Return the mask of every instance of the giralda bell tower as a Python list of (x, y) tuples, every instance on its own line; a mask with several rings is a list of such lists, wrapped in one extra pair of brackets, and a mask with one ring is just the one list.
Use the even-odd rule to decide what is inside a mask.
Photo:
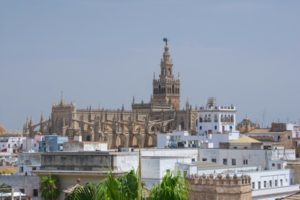
[(162, 39), (165, 43), (164, 51), (160, 66), (161, 66), (161, 72), (159, 76), (159, 79), (155, 79), (155, 76), (153, 82), (153, 95), (152, 104), (155, 106), (165, 106), (167, 105), (172, 106), (177, 112), (180, 108), (180, 80), (175, 78), (174, 79), (173, 70), (173, 66), (169, 51), (168, 42), (167, 38)]

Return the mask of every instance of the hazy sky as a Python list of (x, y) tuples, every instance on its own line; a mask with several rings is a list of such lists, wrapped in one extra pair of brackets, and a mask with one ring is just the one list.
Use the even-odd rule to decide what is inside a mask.
[(181, 83), (181, 107), (185, 104), (187, 97), (192, 105), (204, 106), (208, 97), (215, 96), (219, 104), (233, 104), (237, 106), (239, 120), (247, 116), (255, 122), (262, 123), (265, 114), (265, 124), (271, 121), (300, 121), (300, 78), (300, 0), (278, 0), (266, 1), (256, 0), (182, 1), (169, 0), (157, 1), (133, 0), (123, 1), (69, 0), (27, 1), (0, 0), (0, 122), (10, 129), (21, 129), (27, 116), (32, 116), (33, 120), (38, 121), (42, 112), (47, 117), (51, 111), (51, 105), (59, 100), (62, 90), (66, 101), (74, 101), (78, 107), (93, 107), (120, 108), (122, 104), (129, 110), (134, 95), (137, 100), (149, 101), (152, 90), (153, 72), (159, 73), (160, 69), (159, 65), (163, 49), (162, 37), (169, 37), (170, 50), (173, 60), (175, 73), (180, 73)]

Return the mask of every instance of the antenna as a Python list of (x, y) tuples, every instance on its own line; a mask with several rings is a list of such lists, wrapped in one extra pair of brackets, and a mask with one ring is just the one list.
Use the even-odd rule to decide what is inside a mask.
[(266, 113), (266, 109), (264, 109), (262, 115), (262, 127), (260, 128), (264, 128), (265, 122)]

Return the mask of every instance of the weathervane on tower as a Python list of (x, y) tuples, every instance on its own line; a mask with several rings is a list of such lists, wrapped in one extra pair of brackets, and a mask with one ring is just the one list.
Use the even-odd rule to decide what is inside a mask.
[(166, 47), (168, 44), (168, 40), (165, 36), (165, 38), (163, 38), (164, 43), (165, 41)]

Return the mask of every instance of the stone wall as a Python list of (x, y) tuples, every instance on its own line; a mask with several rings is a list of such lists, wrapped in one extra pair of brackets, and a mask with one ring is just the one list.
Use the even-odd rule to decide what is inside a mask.
[(191, 176), (187, 178), (189, 185), (189, 190), (190, 200), (252, 200), (251, 180), (249, 176), (240, 176), (242, 177), (232, 176), (234, 177), (228, 175), (224, 176), (220, 175), (216, 176), (212, 175), (207, 176), (203, 175), (204, 176)]

